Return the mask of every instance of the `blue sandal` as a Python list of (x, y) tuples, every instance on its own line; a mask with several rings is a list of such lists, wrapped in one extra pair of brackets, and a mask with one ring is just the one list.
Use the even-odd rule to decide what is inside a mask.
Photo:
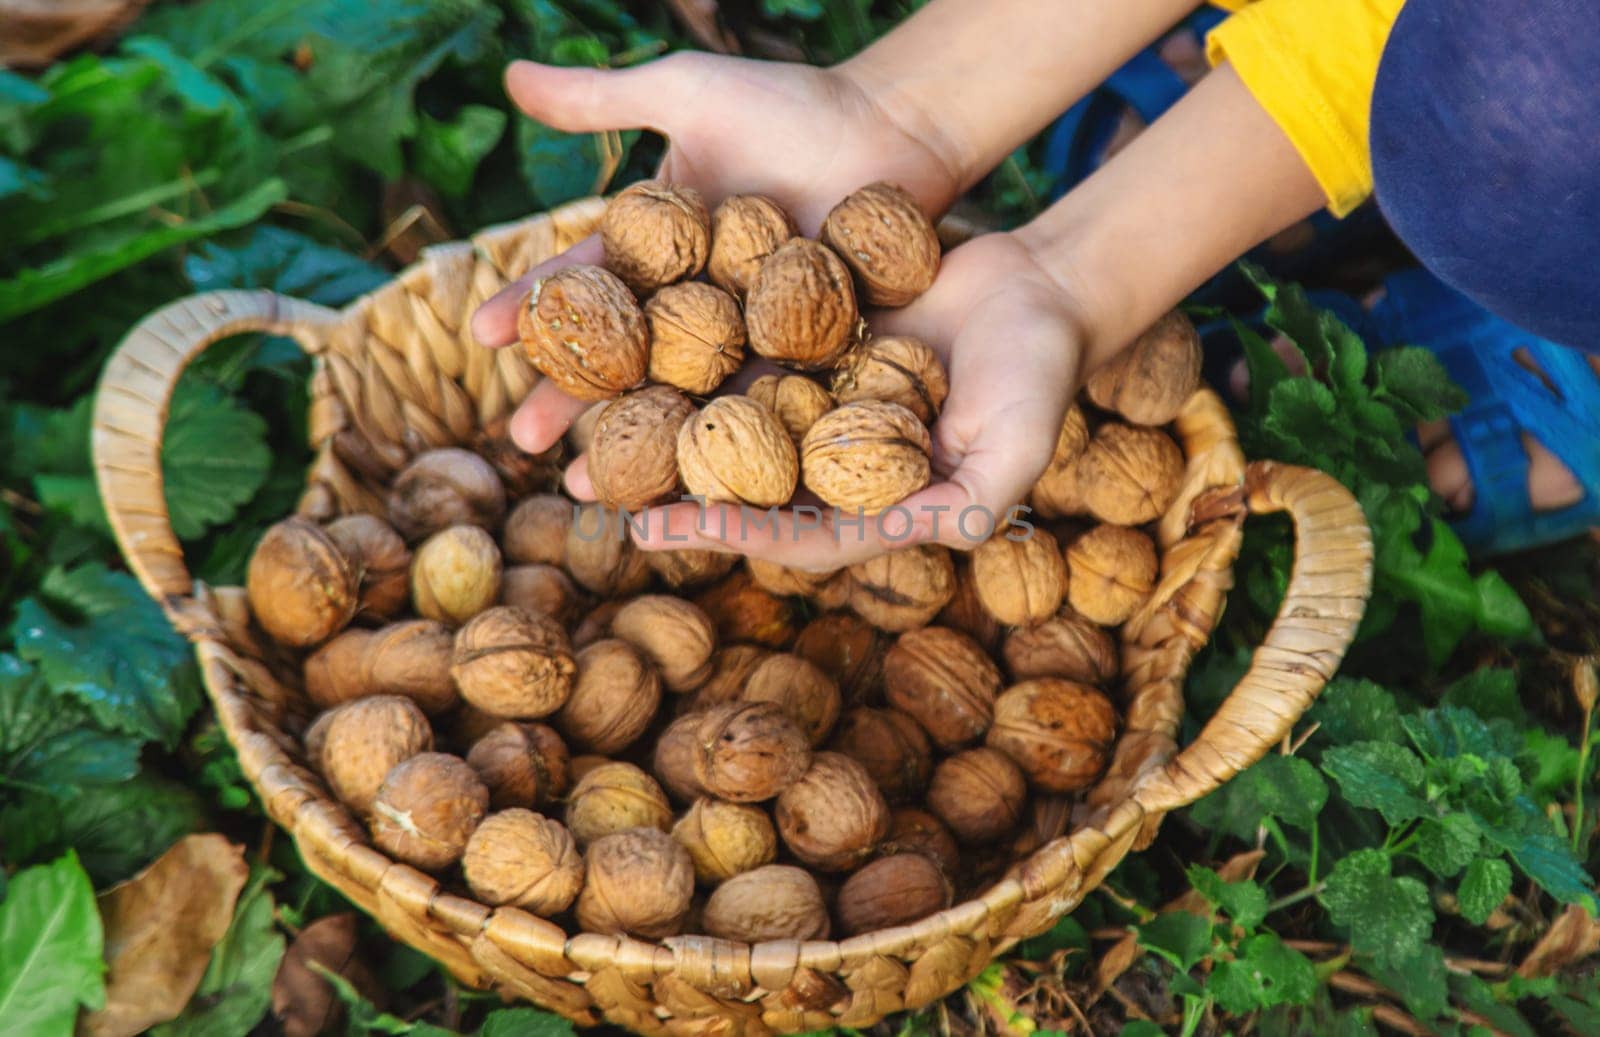
[[(1367, 317), (1377, 339), (1388, 345), (1415, 344), (1429, 348), (1470, 397), (1467, 407), (1449, 420), (1474, 486), (1474, 506), (1452, 523), (1468, 549), (1478, 556), (1504, 554), (1570, 539), (1600, 525), (1600, 380), (1582, 352), (1541, 339), (1489, 313), (1427, 272), (1418, 268), (1393, 275), (1384, 281), (1387, 293)], [(1555, 510), (1535, 510), (1528, 495), (1529, 460), (1519, 433), (1526, 432), (1553, 453), (1572, 472), (1585, 494), (1577, 503)], [(1513, 354), (1523, 349), (1545, 379), (1525, 368)]]

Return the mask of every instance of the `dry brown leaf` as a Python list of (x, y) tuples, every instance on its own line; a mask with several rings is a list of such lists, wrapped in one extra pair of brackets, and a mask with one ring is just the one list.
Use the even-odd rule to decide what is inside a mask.
[(314, 962), (350, 980), (355, 987), (370, 998), (376, 993), (376, 984), (356, 953), (358, 934), (356, 913), (349, 912), (322, 918), (305, 927), (289, 946), (273, 981), (272, 1010), (281, 1023), (285, 1037), (310, 1037), (335, 1027), (342, 1007), (331, 985), (310, 966)]
[(242, 849), (216, 833), (186, 836), (141, 873), (99, 895), (98, 904), (104, 927), (104, 943), (108, 969), (105, 1007), (84, 1017), (78, 1032), (91, 1037), (129, 1037), (177, 1016), (193, 995), (207, 967), (213, 947), (227, 931), (240, 892), (249, 874)]
[(1534, 978), (1550, 975), (1578, 960), (1600, 952), (1600, 923), (1581, 906), (1574, 904), (1568, 906), (1543, 935), (1517, 968), (1518, 975), (1524, 978)]

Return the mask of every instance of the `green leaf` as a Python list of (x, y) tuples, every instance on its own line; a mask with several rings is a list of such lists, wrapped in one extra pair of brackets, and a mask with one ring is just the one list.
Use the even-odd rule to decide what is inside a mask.
[(216, 386), (185, 378), (174, 394), (163, 443), (162, 458), (166, 497), (173, 529), (180, 540), (198, 538), (209, 528), (229, 521), (263, 484), (271, 463), (266, 421), (242, 407)]
[(59, 797), (71, 795), (78, 786), (113, 783), (131, 778), (138, 770), (139, 743), (132, 739), (95, 730), (81, 707), (54, 694), (34, 668), (10, 654), (0, 654), (0, 787), (10, 784), (44, 791)]
[(1485, 720), (1504, 719), (1518, 726), (1526, 722), (1527, 714), (1518, 695), (1516, 672), (1507, 668), (1485, 667), (1473, 671), (1448, 686), (1441, 697), (1441, 704), (1469, 709)]
[(1400, 710), (1392, 692), (1371, 681), (1342, 675), (1332, 680), (1313, 706), (1307, 718), (1319, 726), (1315, 737), (1332, 744), (1340, 745), (1363, 741), (1401, 743), (1405, 740), (1400, 724)]
[(1450, 377), (1443, 365), (1431, 350), (1418, 346), (1405, 346), (1375, 353), (1374, 361), (1377, 377), (1377, 394), (1396, 408), (1412, 424), (1443, 419), (1465, 407), (1468, 401), (1467, 394)]
[(415, 147), (416, 172), (448, 197), (462, 197), (468, 193), (479, 165), (493, 149), (504, 133), (507, 117), (503, 110), (470, 104), (462, 107), (451, 122), (436, 120), (425, 114), (421, 115)]
[(1181, 971), (1187, 971), (1208, 954), (1212, 944), (1212, 925), (1209, 920), (1183, 911), (1173, 911), (1158, 915), (1150, 921), (1135, 927), (1139, 944), (1172, 962)]
[(128, 574), (110, 572), (97, 563), (70, 570), (52, 570), (43, 580), (38, 594), (19, 603), (12, 629), (20, 656), (36, 664), (53, 690), (83, 703), (100, 726), (172, 746), (200, 702), (189, 646), (172, 629), (161, 611)]
[(1266, 893), (1262, 886), (1252, 881), (1225, 882), (1212, 869), (1192, 864), (1186, 871), (1191, 886), (1215, 906), (1224, 911), (1233, 922), (1245, 930), (1252, 930), (1265, 919), (1267, 902)]
[(1510, 836), (1502, 829), (1483, 825), (1488, 840), (1506, 851), (1520, 870), (1559, 902), (1584, 904), (1591, 913), (1596, 913), (1593, 891), (1594, 882), (1567, 842), (1558, 836), (1543, 816), (1535, 813), (1520, 833)]
[(1147, 1020), (1136, 1020), (1126, 1021), (1119, 1032), (1117, 1037), (1166, 1037), (1166, 1032), (1158, 1025)]
[(572, 1023), (561, 1017), (531, 1008), (506, 1008), (495, 1010), (487, 1015), (478, 1033), (478, 1037), (572, 1037), (576, 1032)]
[(11, 878), (0, 911), (0, 1020), (4, 1020), (6, 1032), (33, 1037), (71, 1036), (80, 1006), (95, 1010), (104, 1004), (102, 929), (92, 887), (76, 856), (69, 851), (54, 862), (27, 869)]
[(1416, 855), (1423, 865), (1439, 877), (1448, 877), (1458, 874), (1476, 858), (1481, 844), (1481, 835), (1476, 821), (1466, 813), (1454, 812), (1435, 819), (1424, 820), (1417, 829)]
[(1317, 980), (1314, 966), (1303, 954), (1286, 946), (1275, 934), (1262, 933), (1240, 942), (1235, 959), (1218, 962), (1205, 986), (1225, 1011), (1238, 1015), (1279, 1004), (1307, 1004), (1317, 992)]
[(359, 257), (319, 243), (304, 235), (271, 225), (257, 225), (239, 245), (227, 244), (214, 240), (206, 242), (185, 258), (184, 272), (197, 292), (231, 288), (265, 288), (326, 306), (341, 306), (389, 281), (391, 274)]
[(588, 135), (568, 134), (529, 120), (520, 120), (517, 125), (517, 147), (519, 167), (524, 181), (541, 207), (550, 208), (593, 192), (598, 184), (602, 167), (594, 136)]
[(232, 923), (215, 948), (195, 996), (178, 1017), (151, 1030), (156, 1037), (228, 1037), (249, 1033), (265, 1014), (271, 1002), (272, 983), (285, 950), (285, 940), (273, 924), (273, 900), (266, 886), (280, 876), (269, 869), (257, 868), (239, 898)]
[(1298, 757), (1273, 754), (1265, 757), (1219, 789), (1195, 804), (1191, 809), (1192, 818), (1200, 827), (1218, 829), (1246, 841), (1253, 840), (1258, 826), (1269, 816), (1299, 828), (1308, 830), (1326, 803), (1328, 791), (1324, 780), (1311, 763)]
[(1427, 888), (1415, 879), (1390, 875), (1391, 859), (1382, 850), (1362, 848), (1338, 860), (1318, 898), (1328, 910), (1330, 920), (1348, 930), (1353, 948), (1383, 963), (1399, 962), (1417, 953), (1431, 933), (1434, 917)]
[(1375, 979), (1400, 996), (1408, 1010), (1420, 1019), (1431, 1020), (1444, 1014), (1449, 1006), (1448, 973), (1442, 948), (1433, 942), (1423, 946), (1416, 954), (1391, 965), (1369, 964), (1369, 970)]
[(1458, 887), (1457, 896), (1458, 905), (1462, 916), (1475, 925), (1482, 925), (1510, 893), (1512, 876), (1510, 867), (1505, 861), (1497, 858), (1480, 858), (1470, 863)]
[(1322, 767), (1338, 783), (1345, 798), (1355, 806), (1378, 810), (1390, 825), (1397, 825), (1432, 812), (1430, 805), (1420, 793), (1424, 778), (1423, 762), (1409, 749), (1387, 742), (1363, 742), (1329, 749), (1323, 756)]
[(1026, 939), (1019, 944), (1015, 953), (1024, 960), (1040, 961), (1048, 958), (1057, 951), (1074, 950), (1087, 954), (1091, 946), (1089, 936), (1083, 925), (1071, 915), (1062, 917), (1051, 929), (1037, 936)]
[(83, 788), (66, 809), (52, 796), (41, 794), (26, 795), (0, 811), (0, 850), (9, 864), (30, 863), (47, 859), (73, 847), (96, 885), (102, 887), (127, 878), (154, 859), (181, 836), (200, 829), (205, 823), (203, 803), (193, 791), (175, 782), (142, 774), (120, 783)]

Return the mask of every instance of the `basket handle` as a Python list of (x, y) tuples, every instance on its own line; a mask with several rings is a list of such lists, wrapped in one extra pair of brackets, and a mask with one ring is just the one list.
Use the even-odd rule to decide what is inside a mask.
[(1273, 625), (1254, 654), (1250, 668), (1195, 740), (1169, 761), (1140, 780), (1131, 795), (1148, 813), (1158, 815), (1198, 800), (1264, 756), (1283, 739), (1336, 672), (1361, 620), (1371, 589), (1373, 553), (1371, 533), (1359, 504), (1339, 482), (1321, 471), (1269, 462), (1254, 462), (1248, 467), (1243, 487), (1209, 505), (1226, 510), (1244, 507), (1252, 514), (1289, 513), (1296, 529), (1296, 553), (1288, 589)]
[(338, 320), (336, 311), (266, 291), (229, 290), (204, 293), (178, 300), (148, 315), (127, 334), (113, 353), (100, 379), (93, 415), (91, 442), (96, 481), (111, 529), (134, 575), (150, 595), (162, 603), (192, 593), (192, 581), (171, 525), (164, 494), (161, 447), (171, 396), (186, 365), (212, 343), (238, 333), (261, 331), (293, 337), (309, 354), (322, 351), (327, 326)]

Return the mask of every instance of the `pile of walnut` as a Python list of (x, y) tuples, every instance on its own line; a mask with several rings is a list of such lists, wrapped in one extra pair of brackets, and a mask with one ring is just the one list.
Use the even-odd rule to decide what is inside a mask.
[[(478, 900), (561, 919), (569, 929), (657, 938), (690, 932), (743, 941), (836, 937), (910, 923), (990, 885), (1021, 857), (1065, 831), (1078, 795), (1102, 775), (1117, 736), (1118, 647), (1113, 631), (1148, 599), (1158, 575), (1157, 549), (1144, 529), (1176, 499), (1185, 460), (1164, 429), (1198, 384), (1199, 344), (1187, 320), (1169, 316), (1094, 377), (1062, 427), (1054, 459), (1029, 498), (1037, 521), (1030, 537), (998, 535), (959, 560), (942, 546), (907, 548), (828, 575), (800, 572), (704, 551), (639, 552), (613, 509), (543, 492), (512, 501), (494, 466), (472, 451), (445, 448), (418, 455), (390, 487), (386, 516), (349, 515), (322, 526), (293, 517), (267, 531), (248, 565), (247, 594), (258, 625), (301, 662), (305, 693), (320, 713), (302, 731), (304, 757), (388, 855), (463, 886)], [(706, 394), (739, 364), (745, 334), (758, 352), (813, 369), (853, 357), (829, 388), (797, 375), (696, 407), (679, 389), (656, 383), (612, 402), (592, 429), (594, 481), (614, 504), (634, 506), (688, 488), (763, 504), (789, 500), (796, 468), (823, 499), (886, 504), (917, 488), (928, 466), (884, 463), (862, 423), (886, 422), (897, 444), (921, 442), (944, 394), (944, 375), (925, 346), (902, 338), (859, 343), (852, 271), (867, 299), (903, 303), (927, 285), (938, 263), (932, 230), (898, 190), (871, 186), (840, 205), (823, 236), (843, 252), (795, 237), (784, 213), (763, 198), (732, 198), (709, 220), (693, 193), (651, 184), (624, 191), (605, 221), (610, 272), (582, 267), (550, 277), (536, 293), (529, 323), (543, 370), (572, 390), (599, 396), (651, 379)], [(721, 289), (683, 279), (706, 266)]]

